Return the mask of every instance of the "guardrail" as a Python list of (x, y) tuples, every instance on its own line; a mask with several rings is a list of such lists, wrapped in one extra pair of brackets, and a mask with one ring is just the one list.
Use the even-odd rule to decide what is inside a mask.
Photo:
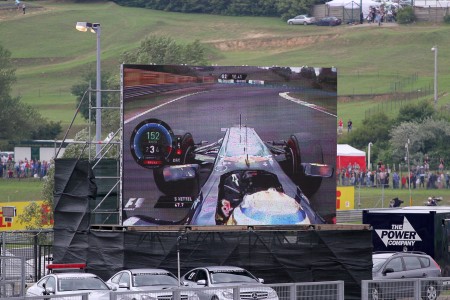
[(355, 210), (337, 210), (336, 213), (336, 222), (339, 223), (362, 223), (362, 214), (363, 210), (353, 209)]

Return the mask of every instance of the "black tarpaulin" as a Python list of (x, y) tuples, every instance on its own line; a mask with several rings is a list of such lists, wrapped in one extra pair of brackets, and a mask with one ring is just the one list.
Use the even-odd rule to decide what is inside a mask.
[(53, 254), (55, 263), (68, 263), (83, 262), (87, 264), (87, 271), (94, 273), (106, 280), (119, 270), (130, 268), (153, 267), (168, 269), (177, 275), (178, 268), (177, 253), (180, 253), (180, 265), (182, 274), (192, 268), (207, 265), (227, 265), (238, 266), (248, 269), (258, 277), (264, 278), (266, 283), (312, 282), (343, 280), (345, 284), (345, 299), (360, 299), (361, 280), (371, 279), (372, 261), (372, 231), (354, 226), (349, 229), (342, 225), (328, 225), (331, 230), (315, 229), (306, 229), (294, 226), (269, 230), (238, 230), (234, 228), (215, 230), (199, 228), (195, 230), (181, 227), (174, 227), (173, 231), (136, 231), (142, 228), (123, 228), (123, 230), (94, 230), (90, 228), (90, 204), (96, 200), (96, 182), (88, 161), (64, 160), (56, 160), (55, 189), (55, 218)]

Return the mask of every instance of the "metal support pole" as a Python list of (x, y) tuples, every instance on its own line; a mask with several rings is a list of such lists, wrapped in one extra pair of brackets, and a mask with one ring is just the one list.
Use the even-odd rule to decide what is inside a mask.
[(102, 112), (101, 89), (101, 59), (100, 55), (101, 51), (100, 39), (101, 35), (101, 28), (99, 23), (94, 29), (96, 33), (97, 41), (97, 49), (96, 76), (96, 142), (97, 140), (96, 149), (96, 156), (98, 157), (102, 147), (103, 146), (97, 142), (100, 142), (102, 137), (101, 131), (102, 131), (101, 127), (102, 123)]

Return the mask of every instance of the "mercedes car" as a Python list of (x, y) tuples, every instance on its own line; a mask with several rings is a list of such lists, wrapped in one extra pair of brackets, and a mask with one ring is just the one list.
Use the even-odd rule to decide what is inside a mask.
[(53, 273), (45, 276), (27, 289), (26, 296), (35, 296), (52, 295), (59, 296), (59, 299), (72, 299), (71, 295), (76, 294), (87, 293), (89, 294), (88, 298), (98, 300), (109, 300), (111, 289), (103, 280), (94, 274), (88, 273)]
[[(164, 269), (148, 268), (137, 268), (133, 269), (123, 270), (115, 274), (106, 282), (118, 292), (117, 299), (131, 299), (148, 300), (153, 299), (164, 300), (172, 298), (172, 290), (179, 287), (179, 280), (174, 274)], [(183, 291), (180, 295), (180, 300), (199, 300), (196, 294), (190, 291)], [(120, 292), (136, 292), (134, 293), (125, 293), (121, 294)]]
[(239, 287), (239, 291), (240, 299), (264, 300), (278, 300), (278, 296), (275, 290), (270, 287), (263, 284), (264, 280), (256, 277), (248, 271), (242, 268), (233, 266), (209, 266), (192, 269), (182, 277), (183, 282), (188, 286), (198, 288), (202, 287), (201, 294), (199, 291), (199, 298), (202, 300), (226, 300), (233, 299), (233, 287)]

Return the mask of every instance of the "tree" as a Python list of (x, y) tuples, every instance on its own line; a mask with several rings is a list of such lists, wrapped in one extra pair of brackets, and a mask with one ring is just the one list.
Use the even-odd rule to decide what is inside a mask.
[(398, 10), (397, 17), (397, 22), (400, 24), (407, 24), (412, 23), (416, 20), (416, 16), (415, 16), (413, 7), (411, 6), (407, 6)]
[(409, 143), (408, 148), (410, 156), (410, 160), (415, 165), (423, 164), (423, 158), (427, 155), (431, 160), (430, 165), (434, 165), (437, 169), (439, 157), (448, 162), (450, 161), (450, 149), (448, 146), (448, 142), (450, 139), (450, 122), (443, 120), (436, 120), (432, 118), (428, 118), (420, 122), (418, 121), (404, 122), (392, 129), (391, 134), (390, 142), (393, 160), (402, 161), (405, 155), (405, 146), (409, 138)]
[[(80, 107), (80, 112), (82, 117), (87, 120), (89, 119), (89, 112), (90, 108), (89, 103), (89, 88), (91, 85), (91, 89), (95, 89), (97, 80), (96, 79), (96, 71), (89, 67), (82, 76), (82, 82), (72, 86), (71, 92), (76, 98), (76, 107), (78, 107), (80, 102), (83, 101), (82, 105)], [(103, 72), (101, 75), (101, 86), (103, 90), (108, 88), (108, 81), (110, 77), (110, 74)], [(110, 97), (109, 93), (101, 93), (102, 103), (102, 108), (108, 102), (108, 98)], [(96, 92), (91, 92), (91, 107), (96, 107)], [(91, 110), (91, 120), (95, 122), (96, 116), (95, 110)]]
[(4, 149), (8, 147), (9, 141), (19, 141), (25, 139), (35, 138), (39, 132), (47, 138), (54, 139), (60, 132), (60, 126), (56, 123), (47, 123), (47, 120), (43, 118), (37, 110), (31, 106), (21, 102), (19, 97), (14, 98), (10, 96), (11, 86), (16, 80), (15, 74), (15, 70), (12, 66), (11, 53), (0, 45), (0, 124), (4, 125), (0, 131), (0, 148)]
[(361, 127), (353, 129), (353, 131), (342, 138), (341, 137), (339, 143), (348, 143), (357, 148), (363, 148), (367, 147), (368, 143), (371, 142), (374, 144), (378, 144), (380, 148), (387, 147), (389, 138), (389, 133), (392, 126), (393, 122), (387, 115), (382, 112), (375, 114), (370, 116), (364, 119)]
[(408, 104), (400, 108), (398, 115), (395, 121), (396, 124), (399, 124), (403, 122), (407, 122), (416, 121), (420, 122), (427, 118), (431, 117), (435, 113), (433, 106), (430, 102), (425, 100), (418, 103), (417, 104), (413, 103)]
[(203, 65), (208, 63), (205, 57), (205, 49), (198, 40), (190, 44), (184, 45), (177, 44), (171, 37), (149, 36), (143, 40), (138, 48), (127, 52), (123, 53), (122, 58), (122, 62), (130, 64), (132, 63), (137, 64), (180, 64)]
[(11, 89), (11, 84), (16, 81), (15, 72), (11, 59), (11, 53), (0, 45), (0, 99), (4, 98), (9, 96)]

